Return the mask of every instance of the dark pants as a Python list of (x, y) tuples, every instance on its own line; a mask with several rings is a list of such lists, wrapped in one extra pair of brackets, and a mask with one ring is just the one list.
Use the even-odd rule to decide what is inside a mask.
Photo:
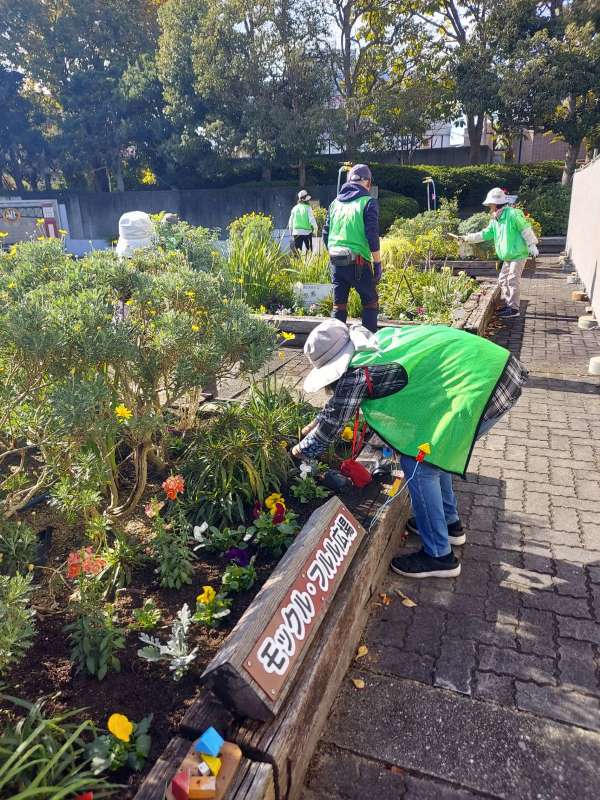
[(293, 237), (294, 245), (294, 249), (300, 251), (302, 250), (303, 245), (306, 247), (307, 251), (311, 252), (313, 248), (312, 239), (312, 234), (306, 234), (302, 235), (296, 235)]
[(378, 298), (377, 289), (372, 267), (368, 263), (361, 265), (352, 265), (342, 267), (331, 265), (332, 273), (332, 280), (334, 287), (334, 299), (333, 316), (343, 322), (347, 321), (347, 305), (350, 289), (355, 288), (360, 297), (362, 305), (362, 324), (372, 332), (377, 332)]

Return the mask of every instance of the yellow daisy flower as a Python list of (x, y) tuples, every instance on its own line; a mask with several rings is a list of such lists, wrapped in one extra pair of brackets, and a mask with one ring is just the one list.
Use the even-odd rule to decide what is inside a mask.
[(133, 415), (133, 413), (128, 407), (121, 403), (115, 407), (114, 411), (115, 415), (120, 421), (124, 421), (130, 419)]

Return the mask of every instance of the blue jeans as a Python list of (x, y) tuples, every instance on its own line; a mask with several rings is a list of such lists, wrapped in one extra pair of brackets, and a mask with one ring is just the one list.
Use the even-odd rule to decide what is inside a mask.
[[(448, 525), (459, 519), (456, 501), (452, 486), (452, 475), (424, 461), (415, 469), (417, 463), (414, 458), (402, 455), (400, 460), (406, 481), (414, 474), (414, 478), (407, 484), (417, 525), (425, 552), (432, 557), (441, 557), (450, 553), (451, 549), (448, 538)], [(497, 417), (481, 423), (477, 431), (476, 440), (485, 434), (501, 417)]]

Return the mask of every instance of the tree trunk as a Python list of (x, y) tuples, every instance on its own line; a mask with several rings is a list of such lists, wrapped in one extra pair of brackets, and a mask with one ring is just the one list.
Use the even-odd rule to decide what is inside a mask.
[(467, 129), (469, 138), (470, 152), (469, 159), (471, 164), (479, 164), (481, 161), (481, 137), (483, 129), (484, 117), (484, 113), (479, 113), (475, 121), (475, 115), (467, 114)]
[(270, 164), (264, 164), (262, 167), (262, 171), (261, 180), (266, 183), (270, 183), (272, 179), (272, 168)]
[(306, 164), (303, 160), (299, 160), (298, 167), (298, 176), (299, 184), (300, 188), (305, 188), (306, 184)]
[(581, 144), (581, 141), (572, 143), (568, 143), (561, 182), (563, 186), (569, 186), (572, 184), (573, 176), (576, 166), (577, 158)]
[(121, 162), (117, 160), (115, 171), (116, 191), (121, 192), (125, 192), (124, 180)]

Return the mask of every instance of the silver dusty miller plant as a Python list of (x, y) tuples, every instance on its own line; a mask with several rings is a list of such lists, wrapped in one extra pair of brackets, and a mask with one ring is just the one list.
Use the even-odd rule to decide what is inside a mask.
[(138, 655), (149, 661), (167, 663), (175, 681), (180, 680), (197, 656), (198, 646), (190, 650), (187, 638), (192, 621), (189, 606), (185, 603), (178, 612), (172, 624), (171, 633), (169, 640), (164, 644), (157, 638), (144, 633), (140, 634), (140, 640), (148, 646), (138, 649)]

